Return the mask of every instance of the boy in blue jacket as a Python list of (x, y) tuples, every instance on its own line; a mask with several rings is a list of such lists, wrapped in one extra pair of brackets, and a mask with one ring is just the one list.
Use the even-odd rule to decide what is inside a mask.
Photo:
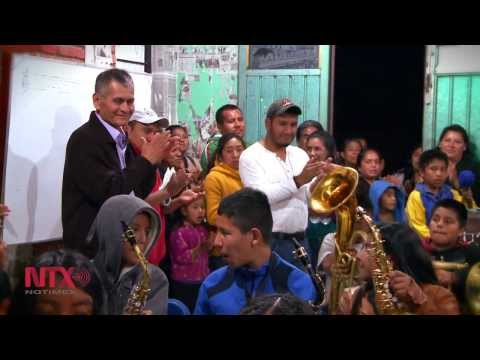
[(245, 188), (224, 198), (219, 206), (216, 224), (218, 230), (214, 242), (214, 246), (218, 247), (222, 256), (228, 264), (209, 275), (201, 285), (194, 313), (198, 315), (237, 315), (249, 300), (257, 296), (275, 293), (289, 293), (301, 299), (315, 301), (317, 296), (314, 285), (309, 275), (287, 262), (271, 250), (269, 243), (271, 236), (273, 223), (271, 209), (267, 197), (263, 192), (249, 188)]

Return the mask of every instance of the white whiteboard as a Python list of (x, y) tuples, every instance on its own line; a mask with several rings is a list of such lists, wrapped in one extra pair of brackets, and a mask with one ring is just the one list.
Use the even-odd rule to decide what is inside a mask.
[[(3, 234), (6, 244), (16, 244), (47, 241), (62, 238), (61, 215), (61, 193), (66, 144), (72, 132), (89, 119), (90, 112), (94, 109), (92, 98), (96, 76), (105, 69), (27, 55), (15, 55), (12, 60), (9, 107), (5, 156), (3, 201), (12, 211), (5, 219)], [(131, 73), (135, 87), (135, 107), (150, 107), (152, 79), (151, 74), (139, 74)]]

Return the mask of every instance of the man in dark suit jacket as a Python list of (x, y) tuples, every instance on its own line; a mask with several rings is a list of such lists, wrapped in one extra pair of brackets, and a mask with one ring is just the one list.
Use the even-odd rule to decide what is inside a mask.
[(125, 70), (111, 69), (100, 73), (96, 80), (93, 101), (96, 111), (92, 111), (89, 121), (74, 131), (67, 144), (62, 191), (62, 216), (64, 247), (77, 250), (91, 256), (93, 250), (86, 247), (86, 236), (102, 204), (111, 196), (132, 193), (141, 198), (145, 198), (150, 192), (155, 180), (155, 165), (161, 161), (171, 145), (172, 139), (168, 133), (156, 133), (150, 142), (145, 144), (140, 155), (136, 156), (127, 144), (127, 139), (122, 127), (126, 126), (134, 110), (134, 91), (133, 80)]

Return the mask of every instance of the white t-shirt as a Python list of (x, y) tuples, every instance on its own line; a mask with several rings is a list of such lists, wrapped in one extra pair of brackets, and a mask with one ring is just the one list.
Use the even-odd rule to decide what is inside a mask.
[(284, 161), (272, 151), (268, 150), (260, 143), (256, 142), (245, 150), (240, 157), (239, 166), (239, 172), (244, 187), (249, 187), (263, 191), (268, 197), (272, 212), (273, 220), (273, 232), (295, 233), (303, 231), (307, 228), (308, 214), (308, 208), (307, 201), (310, 196), (309, 183), (297, 188), (293, 178), (301, 173), (309, 158), (305, 151), (295, 146), (287, 145), (286, 152), (286, 159)]

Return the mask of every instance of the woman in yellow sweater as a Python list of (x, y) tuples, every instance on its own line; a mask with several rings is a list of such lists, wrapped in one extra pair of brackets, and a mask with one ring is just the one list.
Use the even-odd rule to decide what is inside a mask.
[[(218, 207), (223, 198), (243, 188), (238, 169), (239, 167), (239, 159), (241, 154), (245, 149), (245, 144), (242, 138), (233, 133), (223, 135), (219, 141), (216, 153), (208, 167), (206, 177), (204, 183), (204, 189), (206, 196), (207, 220), (212, 230), (210, 236), (210, 240), (214, 236)], [(217, 249), (213, 249), (211, 254), (213, 257), (210, 266), (211, 270), (223, 264), (219, 262)]]
[(205, 179), (204, 186), (207, 202), (207, 220), (210, 225), (215, 226), (217, 211), (220, 203), (223, 198), (239, 190), (243, 187), (238, 170), (239, 164), (239, 159), (241, 154), (245, 148), (245, 144), (242, 138), (232, 133), (221, 136), (215, 157), (215, 163), (210, 165), (209, 170)]

